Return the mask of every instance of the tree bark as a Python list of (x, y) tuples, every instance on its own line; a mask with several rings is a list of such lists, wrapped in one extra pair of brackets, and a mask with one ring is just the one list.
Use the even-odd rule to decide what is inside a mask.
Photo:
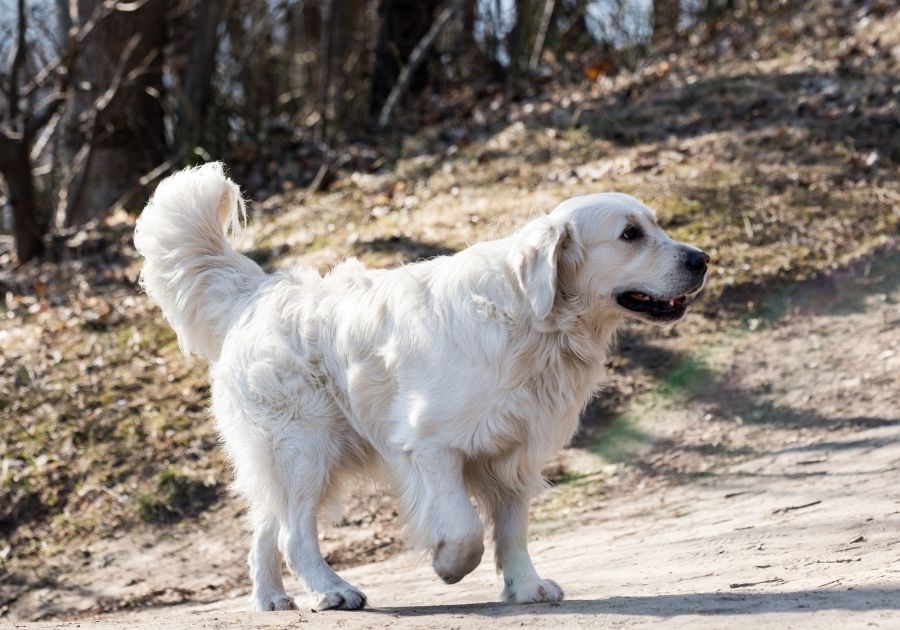
[(509, 40), (510, 74), (515, 77), (521, 75), (528, 66), (533, 47), (539, 28), (544, 6), (543, 0), (516, 0), (516, 21), (509, 36)]
[[(91, 142), (89, 157), (81, 166), (87, 170), (75, 176), (83, 178), (82, 194), (68, 200), (64, 224), (73, 225), (93, 217), (110, 208), (140, 177), (163, 161), (168, 151), (161, 98), (164, 89), (162, 81), (162, 49), (166, 42), (166, 10), (170, 3), (165, 0), (151, 0), (134, 11), (116, 11), (99, 24), (81, 52), (73, 70), (75, 84), (89, 86), (76, 92), (72, 110), (69, 152), (72, 157), (78, 154), (86, 138)], [(118, 71), (122, 71), (123, 80), (107, 104), (96, 116), (91, 131), (79, 128), (90, 116), (104, 96)], [(91, 15), (104, 0), (79, 0), (79, 15), (81, 19)], [(123, 59), (128, 43), (136, 33), (140, 38), (127, 59)]]
[(183, 157), (201, 138), (203, 126), (210, 103), (211, 91), (211, 80), (214, 73), (216, 53), (218, 49), (218, 28), (224, 16), (226, 2), (222, 0), (200, 0), (194, 22), (193, 37), (183, 78), (183, 87), (180, 99), (177, 124), (174, 139), (175, 150)]
[(680, 0), (654, 0), (653, 5), (653, 24), (652, 41), (656, 42), (670, 38), (677, 32), (678, 24), (680, 17)]
[(321, 58), (321, 71), (319, 87), (319, 99), (320, 119), (317, 131), (317, 141), (324, 146), (328, 140), (328, 123), (330, 115), (332, 71), (335, 53), (335, 28), (338, 8), (335, 0), (323, 0), (322, 17), (322, 26), (323, 38), (321, 43), (322, 49)]
[(299, 5), (288, 5), (288, 34), (286, 45), (289, 63), (288, 67), (287, 86), (292, 96), (290, 108), (292, 114), (302, 113), (304, 116), (317, 108), (319, 81), (320, 61), (322, 46), (322, 23), (321, 6), (318, 2), (306, 1)]
[[(382, 109), (405, 64), (416, 46), (428, 32), (434, 21), (435, 12), (440, 3), (434, 0), (382, 0), (379, 9), (380, 28), (375, 53), (375, 63), (369, 107), (370, 114), (375, 117)], [(427, 64), (421, 63), (410, 80), (409, 91), (415, 93), (420, 92), (428, 83)]]
[(34, 177), (31, 170), (30, 143), (4, 139), (2, 151), (4, 155), (0, 162), (0, 168), (5, 180), (8, 192), (8, 202), (12, 208), (13, 222), (13, 234), (18, 262), (24, 263), (41, 254), (45, 248), (45, 239), (48, 227), (46, 222), (40, 220)]
[(41, 254), (44, 250), (47, 225), (43, 220), (37, 201), (37, 195), (32, 165), (31, 152), (35, 135), (52, 117), (62, 102), (62, 95), (54, 95), (43, 103), (36, 112), (31, 111), (23, 95), (20, 77), (27, 69), (29, 53), (27, 36), (28, 26), (28, 14), (25, 0), (18, 0), (17, 5), (16, 37), (3, 90), (6, 98), (5, 107), (0, 107), (0, 171), (5, 181), (8, 194), (8, 201), (13, 211), (13, 233), (18, 263), (23, 263)]

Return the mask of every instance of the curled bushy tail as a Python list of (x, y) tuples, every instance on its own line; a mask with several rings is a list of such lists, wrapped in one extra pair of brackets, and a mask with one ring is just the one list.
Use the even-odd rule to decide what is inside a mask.
[(226, 231), (237, 227), (245, 216), (245, 206), (238, 187), (224, 175), (222, 164), (217, 162), (180, 171), (161, 182), (137, 223), (134, 236), (135, 245), (145, 261), (141, 274), (141, 284), (154, 302), (158, 304), (177, 334), (180, 348), (186, 354), (195, 353), (217, 360), (224, 337), (232, 322), (246, 306), (246, 302), (265, 277), (264, 272), (251, 260), (233, 250), (226, 237)]

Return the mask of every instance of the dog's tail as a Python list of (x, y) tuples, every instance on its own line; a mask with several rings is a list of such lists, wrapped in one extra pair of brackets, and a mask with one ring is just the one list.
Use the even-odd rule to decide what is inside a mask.
[(226, 232), (238, 227), (245, 217), (245, 206), (238, 187), (224, 175), (222, 163), (209, 163), (199, 167), (183, 170), (162, 181), (137, 222), (134, 239), (137, 250), (146, 259), (141, 274), (141, 285), (159, 306), (177, 334), (180, 348), (185, 354), (196, 353), (214, 360), (218, 359), (224, 337), (235, 318), (244, 310), (248, 300), (266, 276), (256, 263), (234, 251), (226, 238)]

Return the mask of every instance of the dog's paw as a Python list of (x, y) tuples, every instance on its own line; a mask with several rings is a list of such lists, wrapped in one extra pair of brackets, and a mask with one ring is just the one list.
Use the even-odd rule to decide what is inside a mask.
[(454, 584), (473, 571), (480, 563), (484, 550), (483, 537), (474, 537), (468, 540), (454, 541), (441, 541), (435, 547), (433, 553), (433, 568), (440, 578), (447, 584)]
[(504, 602), (512, 604), (538, 603), (545, 602), (557, 602), (563, 600), (564, 594), (560, 586), (554, 580), (540, 579), (519, 582), (508, 581), (502, 593), (501, 597)]
[(293, 598), (284, 593), (278, 593), (271, 595), (264, 595), (258, 596), (254, 595), (251, 599), (251, 604), (254, 610), (263, 612), (268, 611), (279, 611), (296, 610), (297, 608)]
[(311, 593), (312, 607), (313, 611), (319, 611), (331, 609), (356, 610), (364, 607), (366, 603), (366, 596), (360, 591), (348, 584), (343, 584), (327, 591)]

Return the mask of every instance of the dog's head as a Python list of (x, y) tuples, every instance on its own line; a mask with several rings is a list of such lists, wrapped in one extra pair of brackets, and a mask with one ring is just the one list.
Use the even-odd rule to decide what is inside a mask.
[(690, 301), (704, 285), (709, 256), (695, 247), (674, 241), (660, 228), (652, 211), (632, 197), (619, 193), (602, 193), (571, 198), (560, 205), (551, 213), (528, 224), (514, 236), (509, 262), (536, 319), (546, 320), (556, 313), (614, 312), (654, 323), (675, 322), (683, 316)]

